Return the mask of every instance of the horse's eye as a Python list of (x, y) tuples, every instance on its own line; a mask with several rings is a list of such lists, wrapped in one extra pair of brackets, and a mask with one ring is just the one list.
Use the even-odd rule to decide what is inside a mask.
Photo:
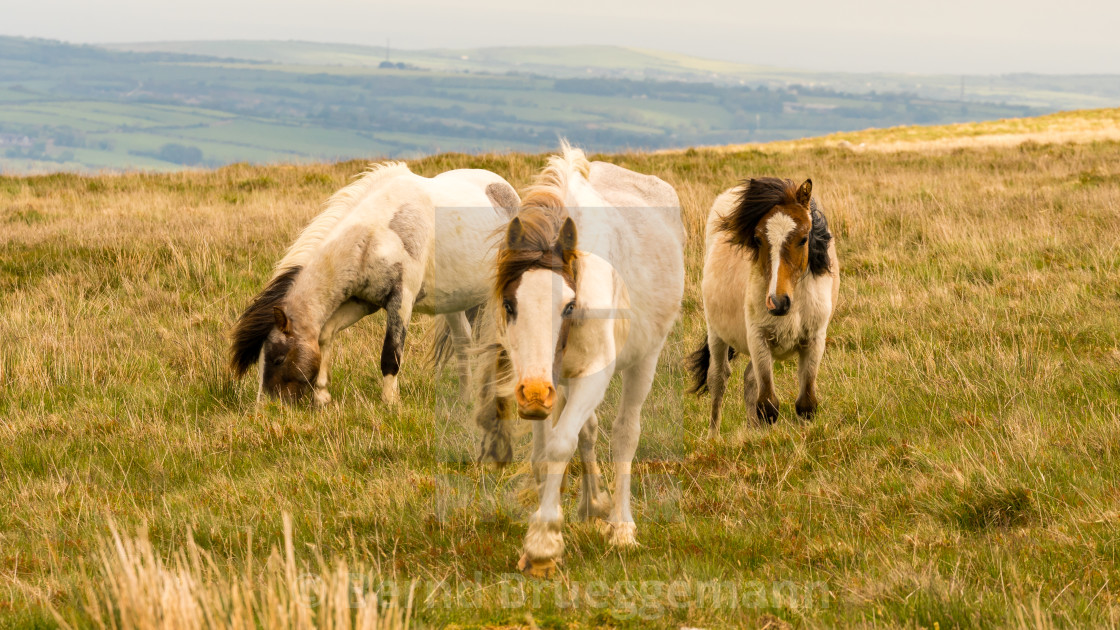
[(574, 311), (575, 306), (575, 302), (573, 301), (568, 303), (565, 307), (563, 311), (563, 317), (570, 317)]
[(798, 244), (800, 246), (804, 246), (807, 242), (807, 236), (801, 239)]
[(272, 366), (281, 366), (284, 362), (286, 357), (283, 355), (279, 355), (272, 360)]
[(762, 239), (757, 236), (756, 236), (754, 237), (753, 238), (753, 244), (756, 249), (762, 247)]
[(509, 300), (503, 300), (503, 308), (507, 314), (513, 316), (515, 313), (515, 309), (513, 303)]

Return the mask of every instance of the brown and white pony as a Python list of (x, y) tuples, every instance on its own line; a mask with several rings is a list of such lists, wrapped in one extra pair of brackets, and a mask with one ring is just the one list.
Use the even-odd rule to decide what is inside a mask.
[(797, 187), (790, 179), (756, 178), (723, 193), (715, 200), (707, 221), (706, 252), (702, 286), (707, 327), (707, 342), (689, 358), (694, 394), (709, 390), (713, 393), (709, 437), (718, 437), (722, 401), (730, 368), (729, 362), (736, 352), (747, 352), (751, 360), (744, 373), (744, 401), (763, 420), (772, 423), (778, 418), (779, 402), (773, 386), (772, 361), (798, 356), (800, 393), (795, 405), (798, 415), (810, 419), (817, 409), (816, 378), (825, 347), (827, 328), (839, 294), (839, 266), (835, 245), (823, 213), (812, 196), (811, 179)]
[[(509, 223), (499, 247), (491, 296), (480, 337), (484, 343), (480, 368), (474, 371), (479, 382), (475, 420), (483, 431), (481, 460), (507, 463), (513, 457), (512, 434), (516, 415), (533, 426), (531, 463), (540, 507), (531, 515), (519, 568), (532, 576), (550, 575), (563, 551), (560, 496), (562, 478), (577, 448), (584, 463), (580, 516), (605, 518), (609, 542), (618, 546), (635, 545), (635, 525), (630, 508), (630, 472), (640, 433), (640, 411), (652, 383), (661, 348), (679, 312), (684, 282), (683, 248), (684, 234), (677, 194), (665, 181), (602, 162), (588, 163), (582, 151), (564, 144), (527, 192), (518, 215)], [(603, 489), (594, 450), (598, 429), (596, 413), (614, 373), (622, 373), (621, 403), (612, 431), (611, 450), (615, 468), (613, 505)]]
[(502, 177), (485, 170), (454, 170), (429, 179), (412, 173), (404, 163), (386, 163), (372, 167), (363, 177), (332, 195), (324, 211), (305, 228), (276, 267), (270, 282), (252, 301), (233, 328), (229, 364), (239, 378), (254, 364), (259, 364), (260, 380), (258, 394), (290, 400), (303, 398), (311, 391), (316, 404), (328, 404), (329, 360), (334, 335), (368, 315), (385, 308), (387, 325), (380, 363), (383, 376), (382, 399), (391, 404), (399, 400), (397, 380), (407, 325), (413, 312), (444, 315), (457, 349), (462, 383), (469, 379), (465, 349), (470, 343), (470, 324), (464, 312), (486, 301), (494, 252), (480, 244), (506, 223), (521, 203), (515, 191)]

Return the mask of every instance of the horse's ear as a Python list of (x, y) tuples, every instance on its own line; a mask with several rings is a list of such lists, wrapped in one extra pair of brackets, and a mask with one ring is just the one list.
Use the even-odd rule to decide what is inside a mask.
[(811, 198), (812, 188), (812, 183), (811, 179), (807, 179), (799, 188), (795, 196), (797, 203), (804, 206), (808, 206)]
[(506, 238), (506, 244), (508, 248), (514, 250), (521, 249), (524, 242), (524, 229), (522, 223), (518, 217), (514, 217), (510, 222), (507, 229)]
[(273, 310), (274, 318), (276, 327), (285, 334), (291, 334), (291, 321), (286, 315), (282, 308), (274, 305)]
[(577, 246), (577, 233), (575, 224), (571, 217), (567, 217), (559, 232), (558, 246), (561, 250), (565, 264), (569, 264), (574, 256)]

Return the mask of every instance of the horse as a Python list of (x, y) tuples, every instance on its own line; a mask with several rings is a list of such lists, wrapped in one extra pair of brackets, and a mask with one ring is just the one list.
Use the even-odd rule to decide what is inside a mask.
[(748, 352), (750, 361), (744, 372), (744, 401), (748, 408), (753, 404), (758, 418), (772, 424), (779, 415), (779, 400), (773, 389), (772, 362), (798, 356), (799, 395), (794, 406), (799, 417), (811, 420), (818, 406), (816, 379), (825, 348), (827, 329), (839, 295), (839, 265), (835, 243), (825, 216), (813, 195), (811, 179), (798, 186), (789, 180), (769, 177), (750, 179), (718, 196), (708, 215), (702, 289), (708, 338), (687, 360), (693, 380), (690, 392), (700, 394), (709, 389), (713, 397), (708, 437), (719, 436), (721, 405), (734, 354)]
[(230, 366), (236, 377), (242, 377), (254, 363), (259, 366), (259, 394), (294, 402), (312, 393), (315, 405), (329, 404), (329, 364), (335, 334), (380, 309), (386, 310), (386, 330), (380, 362), (383, 379), (381, 398), (390, 405), (399, 401), (398, 378), (407, 326), (413, 312), (442, 315), (456, 347), (461, 383), (469, 379), (466, 350), (471, 340), (471, 325), (464, 312), (486, 301), (493, 253), (478, 245), (508, 222), (521, 204), (515, 189), (501, 177), (486, 170), (453, 170), (429, 179), (412, 173), (404, 162), (391, 162), (374, 165), (358, 179), (330, 197), (324, 210), (305, 227), (275, 268), (270, 281), (242, 313), (232, 331)]
[[(531, 516), (518, 568), (527, 575), (544, 578), (554, 571), (562, 550), (560, 491), (566, 468), (578, 446), (583, 465), (580, 517), (606, 519), (603, 528), (611, 545), (634, 546), (636, 528), (630, 508), (631, 469), (639, 438), (641, 408), (651, 388), (661, 349), (679, 312), (684, 286), (684, 231), (677, 194), (665, 181), (602, 162), (589, 162), (582, 151), (564, 143), (525, 194), (519, 213), (510, 221), (499, 243), (492, 291), (480, 331), (480, 368), (475, 370), (477, 398), (474, 417), (483, 434), (480, 461), (504, 465), (512, 459), (515, 414), (533, 425), (530, 464), (540, 506)], [(615, 466), (614, 503), (603, 488), (594, 450), (598, 432), (597, 410), (615, 373), (621, 373), (622, 389), (620, 408), (612, 429), (611, 448)]]

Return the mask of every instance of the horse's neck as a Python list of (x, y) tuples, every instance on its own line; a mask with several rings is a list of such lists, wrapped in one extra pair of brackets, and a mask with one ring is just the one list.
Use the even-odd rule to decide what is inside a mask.
[(336, 260), (336, 248), (324, 248), (327, 252), (308, 263), (301, 271), (288, 294), (285, 307), (294, 323), (309, 334), (319, 335), (322, 328), (346, 298), (342, 273), (347, 267), (345, 261)]

